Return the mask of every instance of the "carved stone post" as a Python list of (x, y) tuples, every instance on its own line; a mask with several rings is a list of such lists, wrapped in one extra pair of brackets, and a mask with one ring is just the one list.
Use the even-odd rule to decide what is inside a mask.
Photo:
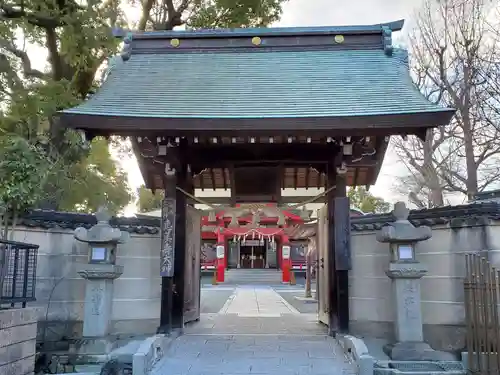
[(86, 280), (86, 288), (84, 308), (83, 337), (96, 339), (93, 346), (96, 351), (106, 351), (106, 346), (101, 344), (106, 341), (101, 340), (99, 346), (94, 345), (101, 339), (105, 339), (109, 334), (110, 323), (112, 318), (113, 284), (115, 279), (121, 276), (123, 272), (123, 266), (115, 265), (116, 259), (117, 245), (124, 242), (129, 238), (129, 234), (109, 225), (110, 216), (105, 208), (100, 208), (95, 215), (98, 222), (88, 230), (81, 227), (75, 230), (74, 237), (79, 241), (88, 244), (89, 250), (88, 263), (78, 265), (78, 274)]
[(397, 202), (394, 207), (393, 214), (396, 221), (382, 228), (377, 235), (377, 241), (390, 244), (391, 258), (386, 274), (392, 281), (395, 306), (395, 322), (396, 344), (386, 347), (389, 356), (394, 360), (433, 360), (438, 358), (439, 352), (433, 351), (428, 344), (424, 343), (421, 307), (420, 286), (421, 279), (427, 272), (427, 268), (415, 258), (415, 247), (418, 242), (431, 238), (432, 234), (431, 230), (428, 226), (415, 227), (408, 219), (409, 211), (403, 202)]

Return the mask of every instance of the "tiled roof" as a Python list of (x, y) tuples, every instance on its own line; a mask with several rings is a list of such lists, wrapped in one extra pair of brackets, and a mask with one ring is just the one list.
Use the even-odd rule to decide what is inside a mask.
[[(395, 119), (385, 117), (374, 123), (372, 117), (398, 115), (424, 116), (407, 122), (414, 127), (430, 127), (448, 123), (454, 110), (439, 107), (427, 100), (415, 87), (409, 74), (407, 51), (392, 48), (391, 29), (400, 30), (402, 21), (384, 25), (316, 28), (240, 29), (218, 31), (154, 32), (127, 36), (125, 40), (126, 52), (122, 53), (123, 59), (114, 58), (104, 83), (94, 96), (77, 107), (61, 111), (69, 126), (81, 128), (104, 127), (90, 124), (88, 119), (83, 119), (76, 125), (75, 115), (102, 116), (112, 118), (173, 120), (167, 128), (197, 130), (206, 129), (207, 121), (216, 120), (210, 125), (215, 130), (226, 130), (244, 126), (255, 129), (256, 124), (252, 120), (261, 119), (259, 126), (283, 127), (287, 124), (273, 119), (294, 119), (297, 127), (311, 126), (309, 119), (314, 119), (314, 126), (329, 129), (350, 126), (350, 121), (364, 122), (366, 126), (406, 126)], [(119, 127), (134, 127), (135, 122), (122, 123)], [(140, 127), (153, 126), (153, 121)], [(258, 42), (250, 41), (253, 34)], [(239, 119), (239, 124), (229, 121)], [(337, 122), (327, 121), (336, 117)]]
[(440, 108), (426, 100), (414, 86), (408, 72), (407, 51), (395, 50), (393, 56), (387, 56), (383, 50), (332, 50), (282, 51), (259, 53), (247, 52), (138, 54), (131, 57), (129, 61), (119, 61), (111, 71), (106, 81), (94, 96), (79, 106), (62, 112), (70, 114), (167, 118), (250, 118), (375, 116), (386, 114), (423, 113), (450, 110)]

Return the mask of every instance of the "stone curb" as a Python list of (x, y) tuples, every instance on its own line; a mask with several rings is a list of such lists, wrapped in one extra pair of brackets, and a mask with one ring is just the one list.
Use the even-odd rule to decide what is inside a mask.
[(345, 353), (349, 353), (356, 362), (359, 371), (358, 372), (359, 375), (374, 375), (374, 358), (369, 354), (368, 349), (363, 340), (349, 335), (337, 335), (336, 339), (337, 338)]
[(160, 359), (164, 357), (172, 342), (177, 338), (178, 334), (173, 334), (168, 336), (163, 334), (158, 334), (148, 338), (143, 341), (133, 356), (132, 367), (133, 375), (148, 375), (154, 366)]

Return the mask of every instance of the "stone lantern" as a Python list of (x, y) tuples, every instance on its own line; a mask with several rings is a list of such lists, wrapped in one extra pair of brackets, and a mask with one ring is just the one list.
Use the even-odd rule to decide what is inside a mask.
[[(88, 230), (82, 227), (75, 229), (74, 236), (78, 241), (88, 244), (88, 263), (80, 264), (77, 273), (86, 280), (86, 287), (84, 307), (83, 338), (92, 338), (97, 340), (106, 338), (109, 333), (111, 319), (113, 296), (113, 286), (114, 280), (122, 275), (124, 266), (116, 265), (117, 244), (126, 242), (129, 237), (128, 233), (110, 226), (109, 221), (111, 217), (106, 209), (101, 207), (95, 215), (98, 223)], [(103, 351), (107, 350), (103, 346)]]
[(409, 211), (403, 202), (397, 202), (394, 207), (393, 214), (396, 220), (381, 229), (377, 234), (377, 241), (390, 244), (391, 259), (386, 274), (392, 281), (395, 306), (395, 325), (396, 343), (386, 348), (387, 354), (394, 360), (435, 360), (440, 358), (440, 354), (448, 354), (435, 351), (424, 342), (423, 335), (420, 282), (422, 277), (427, 273), (427, 267), (419, 262), (415, 254), (415, 248), (417, 243), (431, 238), (432, 234), (431, 230), (428, 226), (415, 227), (408, 219)]

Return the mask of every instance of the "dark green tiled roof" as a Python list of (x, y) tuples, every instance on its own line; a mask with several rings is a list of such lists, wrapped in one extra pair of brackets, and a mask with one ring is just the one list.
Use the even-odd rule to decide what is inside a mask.
[(318, 51), (281, 51), (261, 53), (245, 52), (141, 54), (131, 56), (129, 61), (118, 61), (97, 94), (79, 106), (63, 112), (69, 113), (95, 115), (172, 118), (236, 118), (327, 117), (394, 114), (420, 112), (434, 112), (440, 109), (425, 99), (414, 86), (409, 75), (405, 51), (395, 50), (393, 56), (387, 56), (383, 50), (322, 50)]
[(103, 133), (118, 133), (125, 134), (138, 131), (162, 130), (199, 131), (212, 129), (224, 132), (238, 130), (317, 129), (324, 132), (371, 128), (407, 128), (406, 133), (422, 134), (421, 129), (447, 124), (454, 110), (439, 107), (427, 101), (413, 85), (409, 73), (407, 52), (392, 47), (391, 30), (401, 30), (403, 21), (381, 25), (341, 27), (219, 30), (175, 32), (149, 32), (127, 35), (122, 58), (114, 58), (105, 82), (95, 95), (79, 106), (61, 112), (64, 125), (82, 129), (101, 129)]

